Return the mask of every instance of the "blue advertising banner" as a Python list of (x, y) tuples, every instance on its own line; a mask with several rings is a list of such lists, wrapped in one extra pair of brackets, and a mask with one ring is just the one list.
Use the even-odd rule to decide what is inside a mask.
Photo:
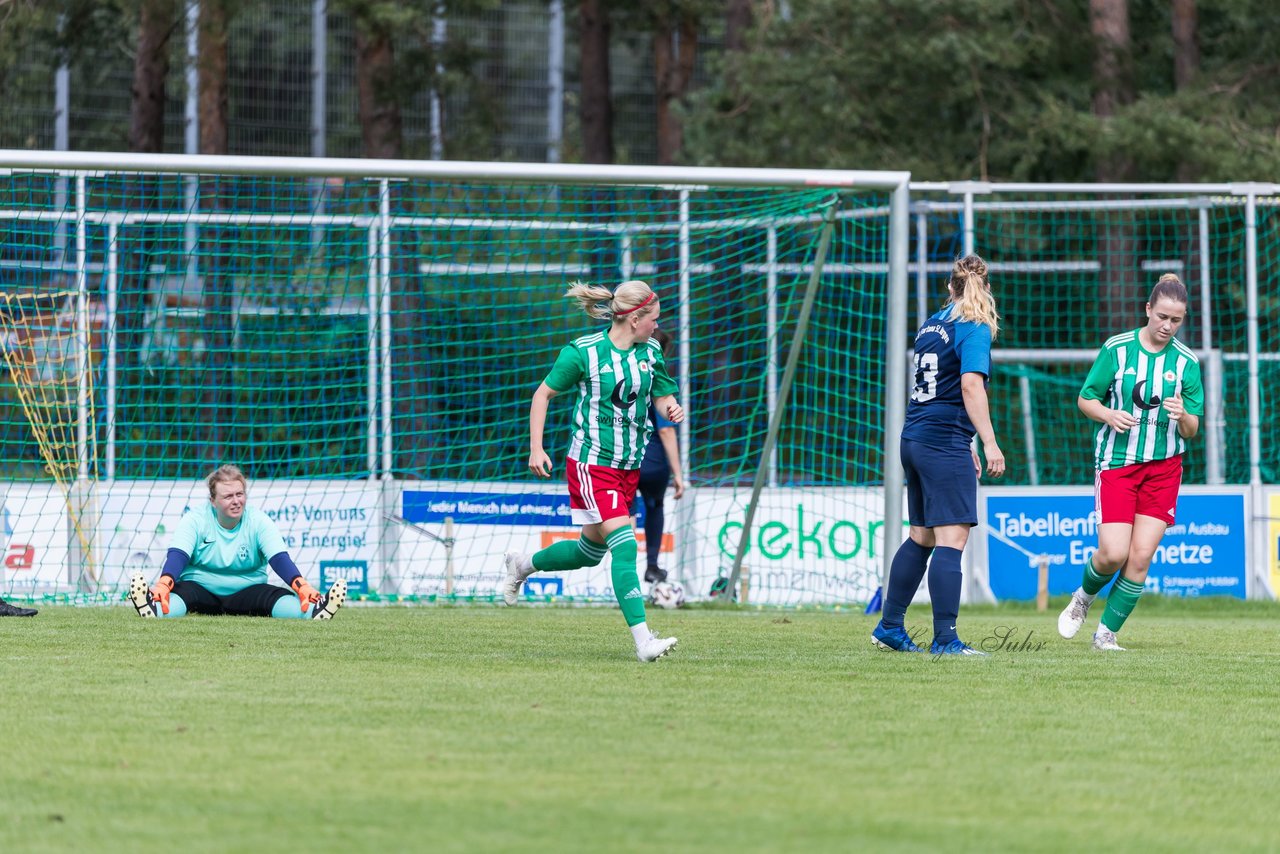
[(322, 592), (327, 592), (329, 587), (340, 578), (347, 581), (349, 595), (360, 595), (369, 593), (368, 578), (368, 566), (366, 561), (360, 560), (320, 560), (321, 588)]
[[(1041, 491), (1033, 494), (989, 494), (986, 499), (986, 534), (990, 588), (997, 599), (1030, 600), (1036, 597), (1038, 567), (1042, 556), (1049, 560), (1049, 594), (1069, 594), (1079, 586), (1085, 562), (1097, 547), (1097, 521), (1092, 494), (1047, 494)], [(1178, 500), (1177, 523), (1169, 528), (1155, 554), (1145, 587), (1148, 591), (1173, 596), (1229, 596), (1246, 598), (1246, 497), (1239, 493), (1183, 493)]]
[(554, 527), (559, 526), (572, 527), (568, 495), (561, 494), (409, 490), (403, 493), (402, 516), (407, 522), (422, 523), (439, 523), (450, 517), (457, 523)]

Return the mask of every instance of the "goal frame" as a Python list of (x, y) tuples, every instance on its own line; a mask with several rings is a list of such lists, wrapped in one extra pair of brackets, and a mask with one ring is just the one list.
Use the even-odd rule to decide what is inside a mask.
[[(742, 168), (401, 160), (153, 154), (134, 153), (0, 150), (0, 168), (8, 173), (51, 172), (75, 188), (67, 187), (74, 200), (74, 264), (79, 328), (86, 348), (88, 336), (88, 260), (86, 227), (91, 221), (106, 227), (112, 248), (105, 273), (108, 284), (108, 314), (112, 313), (118, 267), (114, 246), (120, 227), (144, 222), (147, 214), (88, 211), (85, 177), (108, 173), (186, 174), (186, 205), (191, 224), (256, 221), (260, 215), (198, 212), (195, 208), (197, 175), (249, 175), (310, 178), (355, 178), (379, 181), (380, 213), (366, 217), (371, 255), (377, 255), (376, 276), (370, 271), (371, 310), (387, 320), (390, 312), (390, 237), (393, 223), (388, 185), (398, 179), (513, 181), (536, 183), (659, 186), (680, 190), (709, 187), (829, 188), (886, 192), (888, 227), (884, 361), (883, 479), (884, 531), (899, 532), (903, 529), (903, 476), (895, 442), (904, 421), (908, 379), (906, 361), (888, 356), (900, 351), (907, 335), (910, 172), (902, 171)], [(370, 476), (392, 481), (391, 404), (384, 397), (376, 424), (370, 414)], [(108, 330), (106, 361), (106, 409), (111, 411), (116, 342), (113, 330)], [(389, 323), (382, 323), (378, 371), (388, 384), (391, 378)], [(113, 421), (108, 413), (104, 477), (110, 480), (114, 473)], [(66, 222), (69, 211), (22, 211), (25, 219)], [(886, 534), (880, 578), (886, 579), (897, 542), (893, 534)], [(682, 313), (687, 302), (688, 252), (681, 252), (680, 276)], [(681, 364), (688, 364), (687, 342), (681, 342)], [(265, 221), (280, 216), (296, 224), (296, 215), (263, 215)], [(86, 419), (79, 432), (85, 442), (90, 428)], [(373, 435), (381, 434), (381, 447), (374, 451)], [(688, 240), (688, 228), (681, 228), (681, 241)], [(687, 457), (687, 434), (681, 454)], [(381, 466), (373, 459), (379, 450)]]

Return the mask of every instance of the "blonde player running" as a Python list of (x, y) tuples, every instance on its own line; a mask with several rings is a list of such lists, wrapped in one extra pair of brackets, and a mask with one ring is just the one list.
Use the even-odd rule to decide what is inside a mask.
[(1079, 409), (1099, 425), (1095, 442), (1098, 548), (1086, 563), (1082, 583), (1059, 618), (1059, 632), (1065, 638), (1073, 638), (1083, 624), (1098, 591), (1120, 571), (1092, 640), (1096, 650), (1122, 651), (1115, 638), (1140, 598), (1153, 556), (1168, 526), (1174, 523), (1186, 442), (1197, 434), (1205, 403), (1197, 355), (1175, 337), (1187, 314), (1188, 292), (1175, 274), (1162, 274), (1146, 303), (1147, 325), (1108, 339), (1098, 355), (1078, 399)]
[(612, 556), (612, 587), (634, 639), (637, 657), (644, 663), (658, 659), (676, 645), (677, 638), (657, 638), (647, 626), (643, 596), (637, 573), (637, 544), (629, 514), (638, 484), (639, 472), (651, 430), (647, 412), (650, 401), (673, 423), (682, 423), (685, 414), (675, 397), (678, 388), (666, 369), (660, 345), (651, 339), (658, 325), (661, 301), (645, 282), (628, 280), (614, 289), (577, 283), (565, 293), (593, 318), (612, 321), (609, 329), (580, 337), (562, 349), (549, 374), (533, 395), (530, 412), (530, 454), (527, 468), (542, 479), (551, 477), (552, 463), (542, 444), (549, 401), (560, 393), (575, 389), (574, 430), (568, 453), (567, 476), (572, 521), (583, 526), (579, 540), (559, 541), (533, 555), (508, 552), (502, 594), (507, 605), (517, 604), (523, 582), (534, 572), (557, 572), (598, 565), (608, 551)]

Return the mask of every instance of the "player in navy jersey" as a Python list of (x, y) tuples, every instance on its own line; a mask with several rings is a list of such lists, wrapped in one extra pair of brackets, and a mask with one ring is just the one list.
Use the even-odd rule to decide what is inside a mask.
[(915, 376), (900, 443), (900, 454), (907, 481), (909, 534), (893, 557), (881, 621), (872, 632), (872, 642), (880, 648), (905, 652), (922, 652), (904, 627), (905, 613), (927, 569), (934, 622), (931, 655), (986, 655), (960, 641), (956, 628), (962, 581), (961, 558), (971, 527), (977, 524), (977, 482), (981, 467), (971, 445), (975, 432), (982, 442), (989, 475), (1001, 477), (1006, 465), (992, 426), (986, 389), (991, 370), (991, 343), (998, 333), (999, 319), (989, 282), (987, 264), (972, 254), (955, 261), (949, 283), (949, 300), (944, 308), (929, 318), (916, 334), (914, 354)]
[[(660, 551), (665, 527), (665, 495), (669, 485), (674, 485), (674, 498), (680, 500), (685, 493), (676, 426), (651, 404), (648, 412), (653, 428), (641, 465), (637, 496), (633, 508), (633, 517), (638, 517), (643, 506), (643, 526), (646, 542), (646, 569), (644, 580), (650, 584), (666, 581), (668, 573), (659, 566)], [(651, 337), (660, 344), (665, 359), (670, 356), (672, 349), (671, 337), (658, 328)]]

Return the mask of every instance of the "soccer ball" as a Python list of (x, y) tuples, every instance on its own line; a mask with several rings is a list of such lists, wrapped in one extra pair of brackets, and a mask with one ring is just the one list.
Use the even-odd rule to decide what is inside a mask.
[(665, 609), (675, 609), (681, 607), (685, 602), (685, 590), (678, 582), (664, 581), (653, 585), (650, 592), (650, 598), (653, 604)]

